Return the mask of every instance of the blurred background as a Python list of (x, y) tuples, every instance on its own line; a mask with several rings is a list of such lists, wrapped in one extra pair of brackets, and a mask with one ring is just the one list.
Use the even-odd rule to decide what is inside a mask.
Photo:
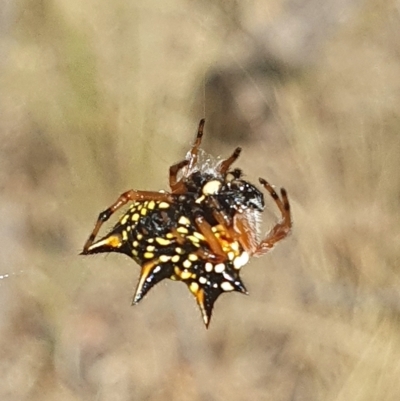
[[(256, 0), (238, 1), (182, 0), (141, 2), (132, 0), (3, 0), (0, 5), (0, 377), (1, 401), (160, 400), (383, 401), (400, 400), (400, 305), (399, 283), (400, 117), (400, 3), (395, 0)], [(119, 194), (130, 188), (149, 190), (167, 189), (168, 167), (185, 156), (201, 117), (206, 117), (205, 151), (227, 157), (237, 145), (245, 149), (238, 165), (255, 184), (260, 176), (288, 190), (293, 210), (294, 231), (267, 256), (250, 262), (241, 273), (250, 295), (226, 294), (217, 301), (209, 330), (204, 328), (195, 300), (182, 283), (161, 282), (138, 306), (130, 307), (140, 268), (123, 255), (78, 257), (99, 213), (115, 201)], [(279, 215), (273, 202), (266, 196), (268, 207), (264, 215), (264, 230), (272, 226)]]

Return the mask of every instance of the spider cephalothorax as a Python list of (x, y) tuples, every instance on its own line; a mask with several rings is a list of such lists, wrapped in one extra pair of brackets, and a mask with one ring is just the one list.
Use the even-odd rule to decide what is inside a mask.
[[(201, 311), (205, 325), (208, 326), (215, 301), (224, 292), (237, 291), (243, 293), (247, 292), (239, 276), (240, 269), (246, 264), (251, 256), (259, 256), (266, 253), (280, 240), (287, 236), (291, 227), (290, 207), (285, 189), (281, 189), (281, 198), (264, 179), (260, 179), (260, 183), (270, 194), (280, 210), (282, 218), (263, 239), (259, 239), (259, 227), (260, 214), (264, 208), (264, 198), (262, 193), (253, 185), (242, 178), (242, 170), (230, 168), (241, 152), (240, 148), (236, 149), (230, 157), (221, 161), (214, 161), (208, 157), (204, 163), (199, 162), (199, 157), (205, 157), (200, 148), (205, 120), (201, 120), (195, 142), (184, 160), (170, 167), (169, 183), (171, 188), (170, 192), (155, 192), (131, 190), (121, 195), (113, 205), (100, 214), (94, 229), (84, 246), (82, 254), (91, 254), (103, 252), (117, 252), (126, 254), (135, 260), (141, 267), (141, 273), (133, 300), (134, 304), (140, 301), (147, 292), (156, 284), (166, 278), (184, 282), (195, 296)], [(133, 203), (110, 232), (101, 239), (94, 242), (102, 224), (117, 210), (129, 202)]]

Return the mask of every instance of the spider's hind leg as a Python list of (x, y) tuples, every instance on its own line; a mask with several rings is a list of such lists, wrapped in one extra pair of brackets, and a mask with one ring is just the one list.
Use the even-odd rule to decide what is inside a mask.
[(270, 230), (262, 241), (258, 245), (254, 253), (255, 256), (260, 256), (266, 253), (274, 247), (276, 243), (285, 238), (290, 232), (292, 225), (291, 217), (290, 206), (286, 190), (283, 188), (281, 188), (281, 198), (269, 183), (265, 180), (260, 177), (259, 181), (270, 194), (274, 200), (278, 207), (281, 213), (281, 220)]
[(84, 245), (83, 250), (81, 254), (85, 255), (91, 253), (91, 248), (100, 229), (104, 222), (105, 222), (118, 210), (125, 205), (131, 201), (145, 201), (149, 200), (171, 202), (172, 200), (170, 193), (164, 193), (148, 191), (142, 191), (130, 190), (120, 195), (116, 202), (115, 201), (112, 205), (102, 212), (99, 215), (94, 228), (88, 239)]

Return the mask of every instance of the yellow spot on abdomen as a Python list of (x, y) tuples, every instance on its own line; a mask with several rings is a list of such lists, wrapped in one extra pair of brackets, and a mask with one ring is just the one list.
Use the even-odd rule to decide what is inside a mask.
[(188, 230), (186, 227), (178, 227), (177, 230), (178, 233), (183, 234), (188, 234), (189, 231)]
[(128, 214), (124, 216), (123, 217), (120, 221), (121, 224), (124, 225), (126, 224), (129, 218), (129, 214)]
[(171, 241), (167, 239), (160, 237), (156, 237), (155, 239), (158, 244), (164, 246), (171, 244)]
[(159, 257), (159, 261), (164, 263), (169, 261), (171, 258), (170, 256), (166, 255), (162, 255)]
[(185, 280), (189, 278), (191, 278), (192, 274), (186, 270), (185, 270), (183, 271), (182, 271), (180, 275), (181, 279)]
[(195, 282), (192, 282), (189, 287), (190, 291), (195, 294), (197, 293), (199, 289), (199, 285)]
[(99, 241), (95, 243), (89, 247), (89, 250), (91, 250), (104, 246), (108, 246), (114, 248), (119, 248), (122, 244), (121, 237), (118, 235), (113, 235), (109, 237)]
[(187, 258), (183, 263), (183, 265), (182, 263), (183, 267), (188, 268), (190, 268), (192, 264)]
[(194, 232), (193, 235), (199, 239), (204, 241), (205, 239), (205, 238), (202, 234), (198, 232)]
[(171, 259), (171, 260), (173, 263), (177, 263), (179, 261), (180, 257), (179, 255), (174, 255)]
[(193, 243), (198, 244), (200, 240), (197, 237), (190, 235), (186, 237), (188, 238), (186, 239), (188, 239)]
[(190, 221), (187, 217), (183, 216), (181, 216), (178, 221), (179, 224), (186, 225), (190, 225)]

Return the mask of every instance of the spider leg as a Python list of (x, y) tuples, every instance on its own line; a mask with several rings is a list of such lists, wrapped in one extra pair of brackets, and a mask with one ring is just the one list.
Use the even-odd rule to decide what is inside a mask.
[(234, 223), (234, 227), (237, 238), (236, 238), (242, 246), (245, 251), (250, 255), (253, 255), (256, 250), (258, 246), (256, 235), (254, 229), (249, 221), (244, 216), (238, 215), (235, 219)]
[[(212, 231), (211, 226), (205, 220), (202, 216), (198, 216), (195, 220), (200, 233), (202, 234), (211, 247), (211, 251), (204, 247), (199, 248), (194, 252), (199, 258), (204, 259), (210, 262), (215, 263), (219, 263), (223, 261), (226, 257), (225, 253), (224, 253), (220, 244)], [(176, 228), (172, 228), (171, 232), (179, 245), (184, 245), (186, 240), (177, 230)]]
[(172, 192), (175, 193), (181, 193), (185, 191), (185, 187), (184, 183), (180, 180), (177, 179), (178, 172), (183, 168), (189, 164), (189, 160), (184, 160), (182, 161), (177, 163), (171, 166), (169, 170), (169, 184)]
[(233, 224), (233, 220), (228, 214), (223, 211), (220, 205), (217, 200), (213, 197), (209, 197), (210, 206), (212, 207), (213, 211), (213, 216), (218, 223), (219, 224), (224, 228), (224, 231), (228, 234), (231, 239), (237, 239), (239, 235), (240, 234), (235, 231)]
[(274, 200), (278, 207), (280, 211), (282, 216), (280, 221), (272, 228), (261, 242), (257, 246), (254, 253), (255, 256), (260, 256), (266, 253), (273, 248), (275, 244), (286, 237), (290, 232), (292, 225), (291, 217), (289, 200), (288, 199), (286, 190), (283, 188), (281, 188), (281, 196), (280, 198), (271, 185), (264, 179), (260, 178), (259, 181), (270, 194)]
[(207, 243), (211, 247), (211, 252), (204, 248), (202, 248), (197, 251), (198, 255), (209, 260), (210, 262), (217, 263), (224, 262), (227, 258), (227, 256), (223, 250), (221, 245), (212, 230), (211, 225), (207, 222), (203, 216), (200, 215), (195, 218), (195, 221), (200, 233), (203, 235)]
[(201, 119), (199, 123), (198, 129), (195, 141), (191, 149), (188, 154), (187, 158), (189, 162), (187, 166), (187, 171), (190, 171), (197, 162), (199, 148), (200, 148), (201, 143), (203, 135), (203, 131), (205, 122), (205, 119)]
[(179, 245), (183, 245), (184, 244), (186, 240), (185, 239), (177, 230), (177, 228), (172, 228), (171, 230), (171, 234), (173, 235), (176, 240), (176, 241)]
[(88, 254), (91, 246), (93, 243), (103, 223), (107, 221), (116, 211), (131, 201), (144, 201), (148, 200), (161, 201), (172, 202), (171, 194), (149, 191), (140, 191), (130, 190), (120, 195), (116, 202), (115, 202), (108, 208), (99, 214), (99, 215), (94, 228), (88, 239), (84, 245), (83, 250), (81, 254)]
[(185, 190), (185, 186), (182, 179), (178, 180), (177, 177), (179, 171), (185, 168), (183, 175), (183, 178), (187, 172), (191, 171), (195, 164), (197, 163), (198, 153), (202, 140), (205, 121), (206, 120), (202, 119), (199, 124), (197, 133), (195, 141), (187, 155), (186, 159), (171, 166), (169, 172), (169, 181), (171, 189), (173, 193), (183, 193)]
[(217, 167), (218, 171), (223, 175), (225, 175), (230, 167), (238, 158), (242, 150), (240, 147), (237, 147), (229, 158), (226, 159), (221, 161)]

